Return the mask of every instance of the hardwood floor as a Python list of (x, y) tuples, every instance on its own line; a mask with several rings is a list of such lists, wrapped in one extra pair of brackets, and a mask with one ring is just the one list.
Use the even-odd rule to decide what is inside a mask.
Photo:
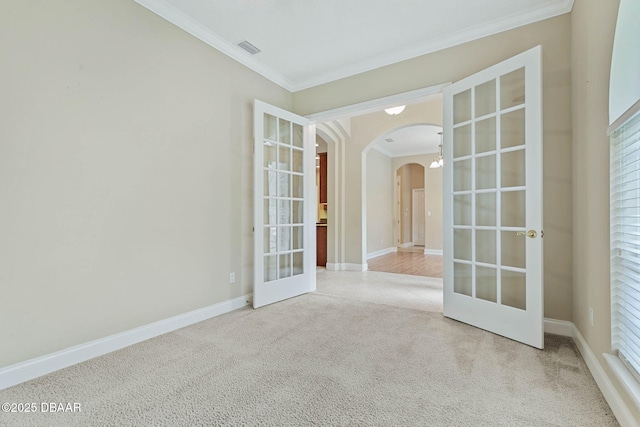
[(374, 258), (368, 260), (368, 269), (372, 271), (377, 271), (439, 278), (443, 278), (443, 267), (442, 256), (438, 255), (426, 255), (420, 252), (410, 251), (401, 251), (384, 255)]

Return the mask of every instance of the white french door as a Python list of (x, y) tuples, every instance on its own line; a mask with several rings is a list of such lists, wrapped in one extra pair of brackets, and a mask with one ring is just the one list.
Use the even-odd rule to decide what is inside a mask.
[(256, 308), (315, 290), (315, 140), (312, 136), (314, 131), (307, 119), (255, 99), (254, 106), (254, 283), (253, 306)]
[(444, 315), (469, 324), (538, 348), (544, 345), (543, 313), (542, 200), (542, 113), (541, 48), (539, 46), (453, 84), (444, 89), (444, 246)]

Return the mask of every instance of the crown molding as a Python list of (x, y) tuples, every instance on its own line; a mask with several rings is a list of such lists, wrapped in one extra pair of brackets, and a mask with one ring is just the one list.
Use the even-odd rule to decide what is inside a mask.
[(371, 59), (363, 61), (317, 76), (294, 82), (293, 87), (294, 92), (299, 91), (355, 75), (431, 53), (478, 39), (496, 34), (526, 25), (565, 14), (571, 12), (575, 0), (561, 0), (540, 8), (535, 9), (528, 12), (512, 14), (485, 24), (469, 27), (456, 33), (439, 38), (427, 43), (422, 43), (395, 50), (387, 55), (381, 55)]
[(341, 79), (434, 52), (485, 37), (567, 13), (572, 10), (574, 0), (564, 0), (556, 1), (546, 6), (523, 13), (516, 13), (496, 20), (489, 23), (467, 28), (456, 33), (436, 39), (428, 43), (423, 43), (395, 50), (387, 55), (381, 55), (320, 75), (293, 81), (274, 69), (265, 65), (251, 57), (231, 43), (225, 40), (163, 0), (134, 0), (139, 4), (209, 45), (292, 93)]
[(266, 78), (290, 92), (294, 92), (294, 84), (282, 74), (256, 60), (236, 46), (220, 37), (173, 6), (163, 0), (134, 0), (135, 2), (180, 28), (212, 47)]

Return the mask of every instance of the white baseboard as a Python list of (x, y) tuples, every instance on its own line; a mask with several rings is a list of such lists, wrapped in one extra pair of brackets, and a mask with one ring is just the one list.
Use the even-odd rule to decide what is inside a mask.
[(346, 263), (345, 266), (345, 270), (350, 271), (358, 271), (363, 272), (368, 270), (368, 265), (367, 263), (363, 264), (354, 264)]
[(438, 255), (442, 256), (443, 254), (443, 250), (441, 249), (424, 249), (424, 254), (427, 255)]
[(326, 263), (326, 270), (329, 271), (337, 271), (344, 270), (341, 268), (342, 264), (336, 263)]
[(548, 318), (544, 318), (544, 332), (556, 335), (564, 336), (573, 338), (574, 334), (574, 325), (572, 322), (553, 319)]
[(634, 404), (635, 406), (640, 408), (640, 383), (618, 356), (610, 353), (602, 353), (610, 369)]
[(402, 248), (406, 248), (414, 246), (413, 242), (408, 242), (406, 243), (400, 244), (399, 247)]
[(397, 252), (397, 247), (389, 247), (384, 249), (380, 250), (367, 254), (367, 259), (369, 259), (384, 255), (395, 252)]
[(615, 387), (609, 377), (604, 370), (597, 358), (576, 326), (572, 323), (573, 335), (573, 339), (599, 388), (613, 412), (617, 420), (622, 427), (638, 427), (638, 424), (624, 400)]
[[(0, 390), (19, 384), (24, 382), (143, 341), (232, 311), (248, 305), (252, 295), (248, 294), (236, 298), (126, 331), (13, 365), (0, 369)], [(632, 413), (606, 373), (597, 358), (576, 326), (571, 322), (544, 318), (544, 332), (572, 337), (596, 382), (618, 421), (622, 427), (639, 427)], [(329, 271), (331, 266), (339, 266), (341, 270), (366, 271), (368, 264), (326, 264)]]
[(613, 384), (611, 380), (604, 370), (597, 358), (576, 326), (571, 322), (545, 318), (544, 321), (544, 332), (569, 337), (573, 339), (599, 388), (613, 412), (619, 423), (623, 427), (640, 427), (635, 419), (626, 403)]
[(129, 346), (166, 333), (224, 314), (243, 307), (249, 304), (252, 294), (248, 294), (243, 296), (155, 322), (116, 334), (71, 347), (66, 349), (0, 369), (0, 390), (4, 389), (85, 361)]
[(368, 264), (362, 264), (340, 263), (327, 263), (325, 268), (329, 271), (358, 271), (363, 272), (368, 270)]

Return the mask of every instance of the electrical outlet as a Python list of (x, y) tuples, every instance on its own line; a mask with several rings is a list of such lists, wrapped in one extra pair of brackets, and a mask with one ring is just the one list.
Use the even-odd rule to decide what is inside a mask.
[(235, 272), (231, 272), (229, 278), (229, 282), (233, 284), (236, 281)]
[(592, 308), (590, 307), (589, 306), (588, 312), (589, 316), (589, 320), (590, 326), (594, 327), (594, 313)]

